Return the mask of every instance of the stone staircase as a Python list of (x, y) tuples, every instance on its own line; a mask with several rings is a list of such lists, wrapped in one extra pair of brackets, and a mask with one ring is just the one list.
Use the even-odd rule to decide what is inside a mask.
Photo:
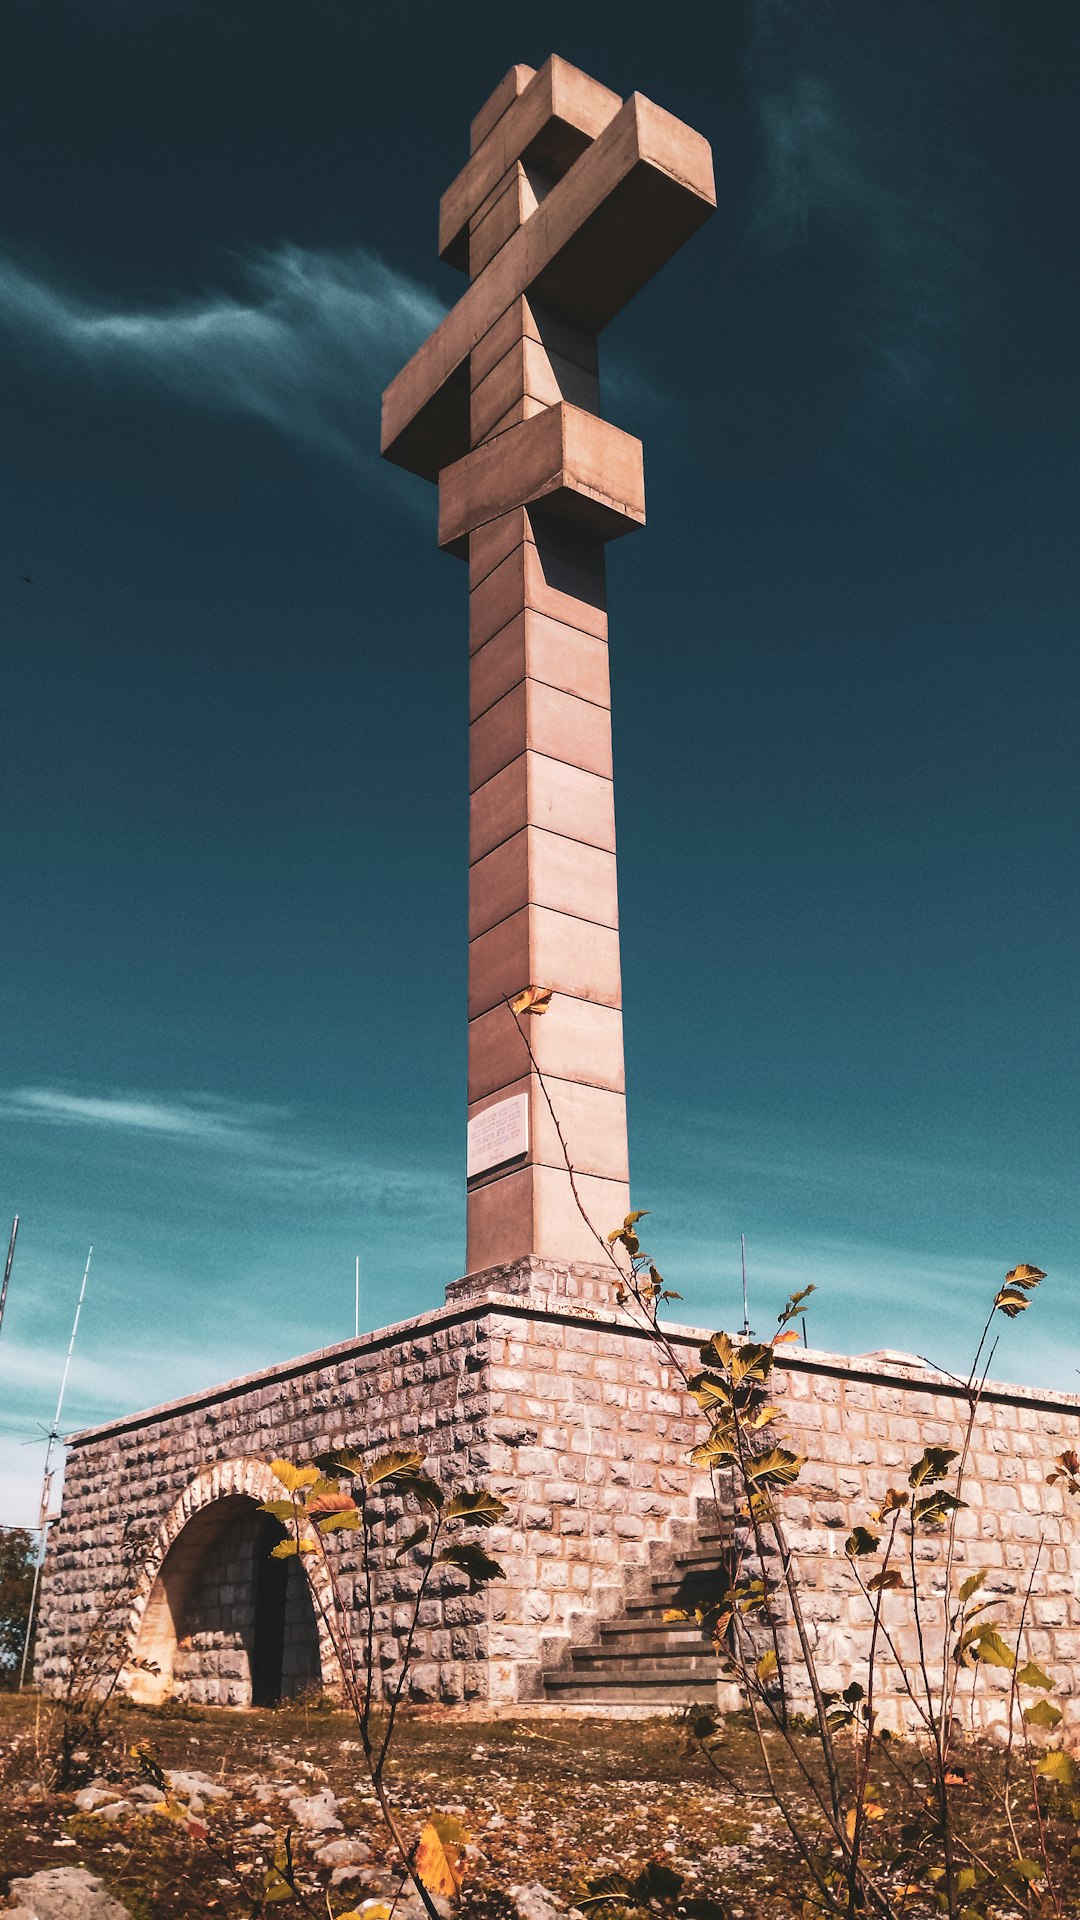
[(718, 1667), (708, 1636), (695, 1622), (664, 1622), (665, 1609), (695, 1607), (722, 1593), (728, 1582), (723, 1559), (724, 1541), (712, 1515), (690, 1530), (684, 1546), (654, 1545), (652, 1565), (631, 1575), (623, 1612), (595, 1627), (592, 1641), (571, 1644), (559, 1665), (544, 1669), (544, 1694), (550, 1704), (663, 1710), (676, 1705), (716, 1703)]

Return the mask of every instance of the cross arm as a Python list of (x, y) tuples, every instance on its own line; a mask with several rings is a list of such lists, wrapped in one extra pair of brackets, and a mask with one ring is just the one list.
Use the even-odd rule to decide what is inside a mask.
[(464, 270), (468, 270), (468, 229), (470, 221), (516, 160), (543, 168), (560, 178), (588, 145), (605, 129), (623, 105), (619, 96), (555, 54), (532, 77), (483, 138), (440, 202), (439, 257)]
[(633, 94), (495, 256), (383, 394), (382, 451), (387, 458), (431, 480), (469, 450), (468, 355), (520, 294), (530, 291), (567, 316), (596, 332), (604, 327), (715, 209), (711, 148), (702, 137), (641, 95)]

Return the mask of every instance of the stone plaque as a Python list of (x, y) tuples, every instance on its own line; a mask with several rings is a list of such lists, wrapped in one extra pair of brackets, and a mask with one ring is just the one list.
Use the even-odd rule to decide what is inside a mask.
[(520, 1093), (493, 1104), (469, 1120), (467, 1132), (467, 1178), (472, 1178), (526, 1154), (529, 1146), (529, 1101), (527, 1093)]

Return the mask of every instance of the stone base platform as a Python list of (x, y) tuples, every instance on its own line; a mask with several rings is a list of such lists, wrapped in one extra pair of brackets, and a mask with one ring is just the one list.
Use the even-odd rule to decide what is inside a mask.
[[(137, 1696), (241, 1705), (336, 1681), (312, 1560), (268, 1563), (289, 1569), (291, 1584), (267, 1575), (256, 1507), (279, 1491), (267, 1464), (278, 1455), (302, 1461), (336, 1442), (363, 1449), (403, 1443), (420, 1448), (448, 1479), (489, 1485), (511, 1508), (506, 1524), (484, 1538), (507, 1577), (475, 1595), (447, 1568), (424, 1600), (414, 1654), (412, 1699), (458, 1709), (664, 1710), (678, 1697), (709, 1697), (713, 1683), (697, 1648), (670, 1649), (661, 1613), (709, 1572), (723, 1578), (733, 1525), (707, 1476), (687, 1461), (704, 1428), (676, 1373), (647, 1335), (611, 1306), (611, 1269), (529, 1260), (452, 1283), (441, 1309), (72, 1437), (62, 1507), (46, 1560), (36, 1671), (40, 1685), (59, 1688), (72, 1653), (114, 1595), (132, 1653), (157, 1663), (158, 1675), (129, 1677)], [(784, 1510), (825, 1686), (841, 1688), (862, 1672), (868, 1614), (844, 1553), (844, 1538), (927, 1445), (959, 1446), (967, 1409), (959, 1383), (900, 1354), (844, 1357), (799, 1349), (778, 1354), (775, 1376), (791, 1442), (809, 1461)], [(1080, 1444), (1080, 1398), (991, 1384), (979, 1405), (960, 1535), (961, 1577), (978, 1567), (1006, 1622), (1017, 1621), (1034, 1556), (1041, 1545), (1025, 1651), (1056, 1676), (1059, 1702), (1080, 1721), (1080, 1516), (1046, 1476), (1057, 1453)], [(407, 1559), (377, 1575), (376, 1657), (381, 1675), (393, 1675), (419, 1572)], [(898, 1657), (914, 1658), (914, 1632), (903, 1595), (888, 1596)], [(340, 1585), (348, 1596), (357, 1582), (355, 1535), (333, 1535)], [(670, 1347), (693, 1370), (704, 1331), (669, 1324)], [(1001, 1694), (987, 1693), (979, 1714), (1000, 1718)]]

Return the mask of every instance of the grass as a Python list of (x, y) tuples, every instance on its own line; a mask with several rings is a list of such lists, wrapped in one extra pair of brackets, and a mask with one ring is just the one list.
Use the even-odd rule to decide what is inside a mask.
[[(529, 1723), (407, 1720), (397, 1745), (394, 1787), (414, 1832), (433, 1808), (458, 1814), (475, 1842), (462, 1914), (496, 1920), (512, 1911), (505, 1889), (537, 1880), (568, 1906), (583, 1877), (641, 1862), (656, 1853), (687, 1874), (695, 1892), (719, 1895), (753, 1871), (753, 1897), (734, 1901), (732, 1911), (759, 1920), (790, 1909), (772, 1893), (792, 1866), (785, 1838), (765, 1797), (718, 1783), (676, 1719), (617, 1721), (563, 1718)], [(106, 1747), (95, 1770), (121, 1790), (138, 1776), (129, 1748), (145, 1740), (165, 1769), (198, 1770), (231, 1789), (211, 1823), (211, 1836), (255, 1882), (273, 1841), (247, 1832), (260, 1820), (280, 1830), (290, 1822), (281, 1793), (260, 1804), (255, 1783), (277, 1781), (306, 1792), (330, 1785), (347, 1832), (368, 1841), (373, 1858), (359, 1879), (329, 1893), (333, 1915), (396, 1886), (394, 1855), (366, 1786), (354, 1722), (338, 1712), (298, 1706), (267, 1711), (120, 1708), (109, 1719)], [(61, 1864), (83, 1865), (97, 1874), (138, 1920), (184, 1920), (204, 1913), (248, 1915), (251, 1905), (208, 1847), (150, 1809), (111, 1820), (76, 1812), (73, 1797), (44, 1790), (42, 1777), (55, 1707), (32, 1697), (0, 1696), (0, 1893), (18, 1876)], [(318, 1870), (307, 1837), (297, 1835), (297, 1858), (324, 1914), (327, 1872)], [(735, 1730), (725, 1762), (740, 1767), (747, 1737)], [(275, 1911), (288, 1915), (302, 1910), (285, 1902)]]
[[(432, 1810), (457, 1815), (472, 1839), (460, 1920), (517, 1920), (509, 1888), (539, 1881), (563, 1907), (572, 1905), (585, 1877), (635, 1869), (654, 1856), (685, 1874), (687, 1893), (725, 1902), (733, 1920), (773, 1920), (799, 1912), (803, 1875), (795, 1850), (767, 1792), (753, 1734), (739, 1715), (727, 1720), (710, 1769), (679, 1715), (641, 1721), (567, 1717), (469, 1722), (427, 1715), (404, 1719), (396, 1742), (392, 1783), (406, 1833), (415, 1836)], [(290, 1826), (308, 1911), (333, 1919), (369, 1899), (394, 1898), (401, 1872), (367, 1784), (354, 1721), (315, 1703), (267, 1711), (117, 1707), (107, 1716), (103, 1749), (83, 1768), (122, 1793), (141, 1782), (131, 1747), (145, 1742), (163, 1768), (203, 1773), (229, 1790), (206, 1814), (207, 1836), (196, 1837), (146, 1804), (111, 1820), (77, 1811), (73, 1795), (49, 1790), (49, 1753), (56, 1736), (59, 1708), (37, 1697), (0, 1694), (0, 1898), (14, 1877), (66, 1863), (96, 1872), (136, 1920), (194, 1920), (195, 1915), (250, 1916), (254, 1906), (235, 1875), (259, 1890), (278, 1837)], [(1041, 1795), (1053, 1881), (1025, 1898), (993, 1900), (995, 1915), (1080, 1913), (1080, 1791), (1054, 1789)], [(1000, 1794), (1001, 1748), (968, 1744), (957, 1756), (961, 1828), (972, 1857), (1002, 1864), (1011, 1854)], [(366, 1842), (370, 1856), (355, 1878), (335, 1887), (314, 1855), (331, 1835), (310, 1836), (297, 1826), (286, 1802), (326, 1786), (334, 1792), (346, 1834)], [(897, 1768), (883, 1767), (874, 1790), (886, 1815), (875, 1834), (883, 1861), (896, 1860), (907, 1822), (927, 1805), (919, 1753), (896, 1743)], [(772, 1755), (783, 1791), (798, 1805), (801, 1790), (793, 1763), (778, 1749)], [(902, 1906), (913, 1919), (936, 1910), (929, 1886)], [(291, 1920), (306, 1908), (290, 1899), (269, 1910)], [(810, 1762), (815, 1742), (806, 1734), (796, 1744)], [(403, 1900), (396, 1920), (414, 1920)]]

